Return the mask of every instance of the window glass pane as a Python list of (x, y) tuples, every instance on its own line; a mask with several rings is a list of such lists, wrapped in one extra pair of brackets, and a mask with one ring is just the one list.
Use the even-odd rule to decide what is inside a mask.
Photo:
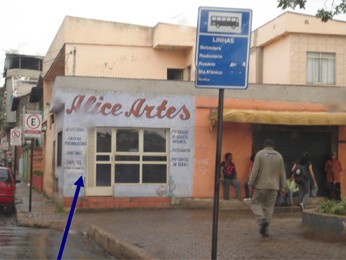
[(117, 151), (128, 152), (138, 152), (139, 150), (139, 135), (137, 130), (124, 129), (122, 130), (117, 130), (116, 135), (116, 149)]
[(144, 130), (144, 152), (166, 152), (166, 130), (161, 129), (158, 129), (154, 130)]
[(142, 182), (145, 183), (166, 183), (167, 177), (166, 169), (166, 165), (143, 165), (143, 175)]
[(319, 59), (312, 59), (312, 82), (315, 83), (320, 82), (319, 77), (320, 73), (319, 72), (320, 70)]
[(183, 69), (167, 69), (167, 80), (183, 80)]
[(139, 169), (140, 169), (138, 164), (116, 164), (115, 167), (115, 183), (139, 183), (140, 180), (139, 175)]
[(122, 156), (117, 155), (116, 157), (115, 155), (115, 161), (139, 161), (140, 159), (140, 157), (138, 156), (124, 156), (120, 155)]
[(168, 157), (164, 156), (143, 156), (143, 161), (166, 161), (166, 158)]
[(313, 83), (313, 68), (312, 70), (313, 63), (311, 59), (308, 59), (307, 62), (307, 83)]
[(322, 53), (321, 56), (323, 58), (330, 59), (331, 60), (335, 59), (335, 54), (333, 53)]
[(111, 186), (111, 165), (109, 164), (97, 164), (96, 167), (96, 186)]
[(97, 152), (111, 152), (111, 128), (97, 128)]
[(326, 59), (322, 59), (321, 62), (321, 82), (323, 83), (327, 83), (328, 77), (328, 60)]
[(97, 157), (96, 155), (96, 160), (99, 161), (109, 161), (110, 156), (108, 155), (98, 155)]
[(320, 57), (319, 53), (309, 52), (307, 54), (308, 59), (309, 58), (319, 58)]
[(57, 142), (57, 166), (61, 166), (62, 164), (62, 132), (59, 132), (57, 138), (58, 139)]
[(329, 62), (328, 65), (328, 82), (326, 83), (331, 84), (335, 84), (335, 62)]
[(10, 178), (7, 170), (3, 169), (1, 169), (0, 172), (0, 182), (9, 182), (10, 180)]

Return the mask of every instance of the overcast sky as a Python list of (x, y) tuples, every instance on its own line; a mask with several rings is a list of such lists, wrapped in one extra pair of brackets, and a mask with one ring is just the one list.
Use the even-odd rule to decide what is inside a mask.
[[(66, 15), (103, 20), (135, 24), (149, 26), (154, 26), (159, 22), (173, 23), (175, 24), (179, 23), (192, 26), (197, 26), (197, 15), (199, 6), (252, 9), (253, 13), (253, 20), (252, 29), (255, 29), (285, 12), (277, 7), (277, 0), (122, 0), (12, 0), (0, 0), (0, 31), (1, 35), (0, 40), (0, 70), (3, 71), (4, 55), (6, 51), (16, 50), (21, 54), (45, 55), (59, 28), (63, 20)], [(308, 4), (306, 10), (294, 10), (300, 13), (315, 15), (317, 9), (323, 7), (325, 0), (308, 0)], [(345, 15), (337, 18), (346, 21)], [(2, 83), (0, 75), (0, 84)]]

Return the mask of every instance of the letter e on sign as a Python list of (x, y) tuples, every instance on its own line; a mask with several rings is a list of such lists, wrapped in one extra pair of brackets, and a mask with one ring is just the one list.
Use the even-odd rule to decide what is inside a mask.
[(41, 132), (42, 116), (40, 113), (27, 113), (25, 116), (25, 137), (37, 138), (40, 137)]

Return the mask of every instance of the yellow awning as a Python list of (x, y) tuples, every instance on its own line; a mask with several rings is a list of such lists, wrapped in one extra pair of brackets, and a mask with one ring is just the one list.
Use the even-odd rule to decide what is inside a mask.
[(290, 125), (346, 125), (346, 112), (300, 112), (278, 111), (249, 110), (225, 109), (224, 108), (223, 119), (224, 122), (237, 122), (248, 123), (267, 124)]

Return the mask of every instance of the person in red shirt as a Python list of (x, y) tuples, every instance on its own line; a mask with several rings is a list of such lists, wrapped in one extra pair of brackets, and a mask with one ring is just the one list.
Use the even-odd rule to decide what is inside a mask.
[(237, 179), (237, 173), (235, 165), (233, 162), (233, 158), (231, 153), (226, 153), (224, 158), (226, 159), (221, 163), (222, 172), (221, 173), (221, 180), (223, 183), (224, 200), (229, 200), (229, 194), (230, 186), (234, 187), (236, 192), (236, 196), (238, 200), (242, 201), (242, 199), (240, 193), (240, 184), (238, 180)]
[(340, 183), (340, 174), (342, 170), (342, 168), (340, 162), (337, 158), (337, 156), (336, 152), (332, 152), (331, 157), (325, 164), (325, 171), (327, 184), (328, 192), (328, 198), (331, 199), (337, 200), (341, 200)]

